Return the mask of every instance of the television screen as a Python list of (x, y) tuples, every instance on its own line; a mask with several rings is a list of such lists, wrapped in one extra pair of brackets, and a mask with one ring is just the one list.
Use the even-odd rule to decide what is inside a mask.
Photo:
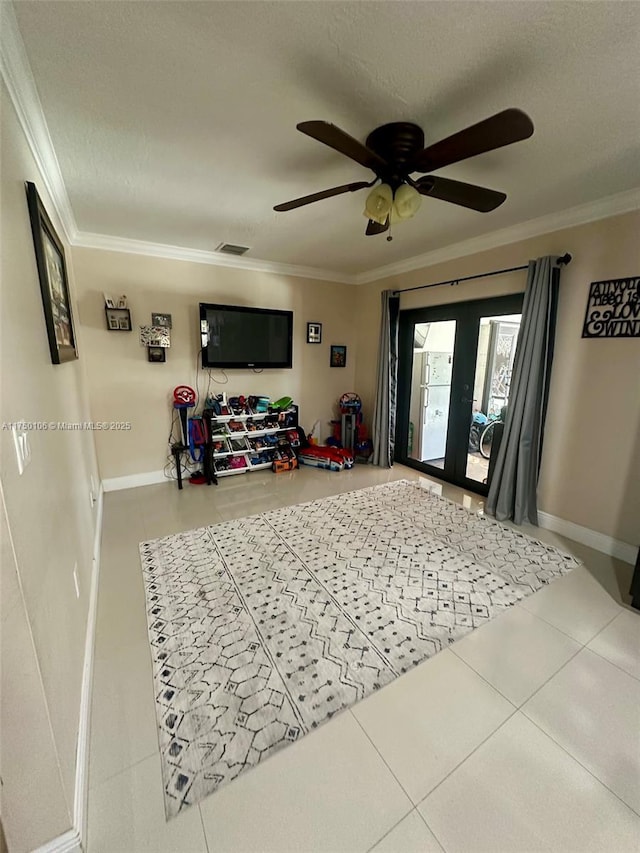
[(292, 368), (292, 340), (293, 312), (228, 305), (200, 303), (200, 323), (202, 350), (202, 367), (207, 368)]

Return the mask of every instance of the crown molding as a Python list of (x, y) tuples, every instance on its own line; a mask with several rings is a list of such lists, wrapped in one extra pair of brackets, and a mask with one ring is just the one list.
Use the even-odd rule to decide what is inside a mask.
[(230, 268), (256, 271), (288, 276), (293, 276), (349, 284), (356, 284), (354, 276), (334, 271), (263, 260), (256, 260), (239, 257), (222, 256), (219, 252), (193, 249), (112, 236), (85, 232), (78, 232), (72, 243), (78, 247), (128, 253), (160, 258), (194, 262)]
[(71, 242), (74, 246), (207, 264), (219, 266), (356, 285), (368, 284), (394, 275), (398, 275), (556, 231), (640, 209), (640, 187), (588, 203), (511, 226), (392, 264), (376, 268), (362, 273), (352, 274), (270, 261), (223, 257), (219, 253), (79, 231)]
[(58, 161), (49, 132), (33, 75), (29, 63), (12, 4), (9, 0), (1, 0), (0, 5), (0, 73), (5, 83), (30, 149), (35, 160), (44, 184), (53, 204), (68, 242), (72, 243), (77, 233), (77, 227)]
[(640, 187), (585, 204), (530, 220), (454, 244), (402, 261), (357, 274), (352, 277), (354, 283), (359, 285), (374, 282), (395, 275), (401, 274), (517, 242), (548, 233), (634, 211), (640, 209)]

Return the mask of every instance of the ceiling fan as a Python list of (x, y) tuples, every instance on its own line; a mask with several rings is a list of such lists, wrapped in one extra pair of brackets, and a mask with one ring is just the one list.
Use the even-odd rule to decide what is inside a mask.
[[(297, 129), (373, 171), (376, 177), (370, 182), (358, 181), (329, 189), (276, 205), (273, 210), (286, 211), (341, 194), (373, 187), (367, 198), (364, 214), (368, 219), (365, 235), (379, 234), (388, 230), (391, 223), (412, 218), (425, 195), (481, 212), (493, 211), (506, 200), (506, 194), (474, 185), (428, 174), (443, 167), (530, 137), (535, 129), (531, 120), (522, 110), (511, 108), (498, 113), (451, 136), (425, 148), (423, 130), (414, 123), (398, 122), (383, 125), (370, 132), (364, 145), (333, 124), (322, 121), (309, 121), (298, 124)], [(427, 173), (416, 179), (410, 177), (414, 173)]]

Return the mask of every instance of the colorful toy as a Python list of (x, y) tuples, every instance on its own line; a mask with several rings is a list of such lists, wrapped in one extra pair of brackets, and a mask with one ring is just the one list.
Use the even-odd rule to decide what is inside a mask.
[(189, 446), (189, 434), (187, 414), (187, 409), (195, 406), (196, 400), (196, 393), (190, 386), (180, 385), (175, 388), (173, 394), (173, 402), (174, 408), (178, 409), (182, 430), (182, 448)]
[(341, 414), (357, 414), (361, 412), (362, 408), (362, 402), (360, 397), (354, 392), (345, 392), (339, 399), (339, 405)]
[(193, 485), (203, 485), (207, 483), (207, 480), (203, 473), (199, 471), (197, 471), (189, 477), (189, 482)]
[(247, 399), (241, 395), (242, 396), (229, 398), (228, 404), (233, 414), (237, 415), (252, 414), (252, 412), (249, 406)]
[(217, 416), (224, 416), (232, 413), (227, 402), (226, 393), (219, 393), (221, 394), (206, 397), (205, 404), (205, 408), (212, 410), (213, 414)]
[(174, 405), (179, 406), (191, 406), (195, 405), (196, 393), (190, 386), (180, 385), (175, 388), (173, 393)]
[(298, 460), (295, 455), (289, 458), (274, 459), (272, 466), (273, 473), (280, 473), (297, 469), (299, 467)]
[(298, 457), (301, 463), (308, 465), (334, 471), (338, 471), (353, 467), (353, 457), (347, 450), (330, 446), (318, 446), (314, 445), (303, 448), (299, 451)]
[(327, 440), (327, 444), (339, 447), (345, 447), (351, 451), (356, 462), (367, 462), (373, 451), (373, 445), (368, 436), (366, 427), (363, 422), (361, 397), (354, 392), (346, 392), (337, 400), (341, 416), (339, 420), (331, 420), (332, 434)]
[(270, 404), (270, 408), (273, 410), (280, 410), (284, 411), (290, 407), (293, 401), (294, 400), (290, 397), (285, 396)]
[(202, 417), (193, 417), (189, 419), (189, 426), (188, 430), (190, 455), (195, 462), (200, 462), (203, 460), (208, 437), (206, 423)]

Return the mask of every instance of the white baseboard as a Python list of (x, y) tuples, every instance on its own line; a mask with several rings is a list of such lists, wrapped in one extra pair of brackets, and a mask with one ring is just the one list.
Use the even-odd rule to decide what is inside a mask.
[(538, 511), (539, 526), (550, 530), (593, 549), (633, 565), (637, 559), (638, 547), (593, 530), (574, 523), (545, 512)]
[(82, 844), (80, 834), (76, 829), (72, 829), (44, 844), (36, 849), (33, 853), (83, 853)]
[(100, 556), (103, 512), (103, 488), (99, 487), (96, 505), (96, 521), (92, 561), (91, 582), (85, 642), (85, 646), (76, 756), (76, 772), (74, 800), (73, 828), (38, 848), (34, 853), (86, 853), (89, 764), (90, 727), (94, 653), (100, 562)]
[(76, 779), (74, 799), (74, 829), (79, 835), (81, 844), (86, 850), (90, 731), (96, 620), (100, 566), (100, 557), (103, 513), (103, 490), (101, 486), (98, 492), (96, 510), (96, 521), (92, 562), (91, 584), (85, 641), (85, 648), (76, 761)]
[(109, 478), (102, 480), (102, 485), (104, 492), (109, 492), (162, 483), (169, 481), (171, 479), (165, 475), (164, 470), (156, 471), (137, 474), (113, 478)]

